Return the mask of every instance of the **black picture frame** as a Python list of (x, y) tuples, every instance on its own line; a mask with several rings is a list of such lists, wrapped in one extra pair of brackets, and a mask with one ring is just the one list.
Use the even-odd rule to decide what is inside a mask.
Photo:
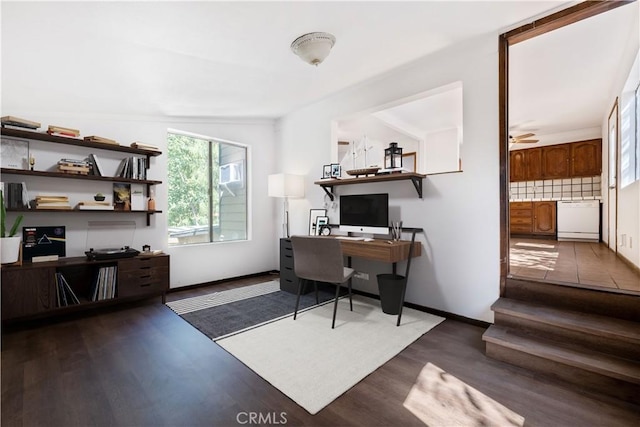
[(333, 163), (330, 165), (331, 169), (331, 178), (340, 178), (341, 176), (341, 165), (338, 163)]
[(322, 178), (325, 179), (331, 178), (332, 176), (331, 171), (332, 173), (332, 165), (330, 164), (323, 166), (323, 171)]
[(318, 235), (317, 220), (320, 217), (326, 217), (327, 210), (325, 209), (310, 209), (309, 224), (309, 235), (312, 236)]

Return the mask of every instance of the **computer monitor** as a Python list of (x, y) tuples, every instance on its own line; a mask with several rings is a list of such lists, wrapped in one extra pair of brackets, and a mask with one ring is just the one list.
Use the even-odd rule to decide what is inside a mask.
[(389, 234), (389, 216), (388, 193), (381, 193), (379, 194), (345, 195), (340, 197), (339, 201), (340, 209), (339, 230), (345, 232), (351, 232), (371, 234)]

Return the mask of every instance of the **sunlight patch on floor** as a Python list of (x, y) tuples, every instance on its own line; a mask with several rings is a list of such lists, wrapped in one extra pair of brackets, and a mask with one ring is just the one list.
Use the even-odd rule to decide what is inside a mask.
[(553, 270), (557, 261), (559, 254), (558, 252), (553, 252), (536, 250), (512, 248), (510, 254), (510, 262), (512, 267), (525, 267), (542, 270), (549, 271)]
[(523, 426), (524, 418), (492, 399), (429, 362), (421, 371), (402, 405), (428, 427), (447, 426)]
[(514, 246), (521, 247), (542, 248), (547, 249), (553, 249), (557, 246), (551, 244), (547, 244), (528, 242), (519, 242), (514, 245)]

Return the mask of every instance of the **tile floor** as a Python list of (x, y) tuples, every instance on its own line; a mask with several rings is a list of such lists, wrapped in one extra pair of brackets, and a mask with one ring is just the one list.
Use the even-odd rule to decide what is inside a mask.
[(513, 276), (574, 283), (636, 292), (640, 293), (640, 274), (627, 265), (602, 243), (568, 242), (562, 242), (551, 240), (516, 238), (511, 237), (510, 242), (510, 274)]

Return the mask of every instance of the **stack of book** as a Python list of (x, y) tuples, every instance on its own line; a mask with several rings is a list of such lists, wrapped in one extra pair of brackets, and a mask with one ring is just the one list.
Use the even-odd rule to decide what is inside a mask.
[(92, 290), (91, 301), (97, 301), (114, 298), (116, 291), (117, 268), (116, 264), (111, 266), (100, 267), (93, 283)]
[(18, 128), (23, 130), (25, 129), (36, 130), (41, 127), (41, 123), (28, 120), (12, 116), (5, 116), (0, 118), (0, 123), (3, 127), (7, 127)]
[(85, 141), (101, 143), (116, 145), (119, 145), (117, 141), (103, 137), (92, 135), (94, 136), (88, 136), (84, 137)]
[(63, 136), (68, 137), (72, 137), (76, 138), (80, 136), (80, 131), (76, 129), (62, 127), (53, 125), (49, 125), (48, 128), (47, 133), (51, 135)]
[(60, 195), (38, 195), (35, 200), (36, 204), (36, 209), (51, 209), (70, 210), (71, 208), (68, 196)]
[(111, 202), (103, 201), (80, 201), (76, 206), (76, 210), (114, 210), (114, 206), (109, 203)]
[(145, 150), (155, 151), (159, 151), (159, 147), (149, 144), (137, 141), (130, 144), (131, 147), (134, 148)]
[(87, 160), (65, 159), (61, 159), (58, 163), (58, 171), (62, 173), (88, 175), (91, 170), (92, 164)]

